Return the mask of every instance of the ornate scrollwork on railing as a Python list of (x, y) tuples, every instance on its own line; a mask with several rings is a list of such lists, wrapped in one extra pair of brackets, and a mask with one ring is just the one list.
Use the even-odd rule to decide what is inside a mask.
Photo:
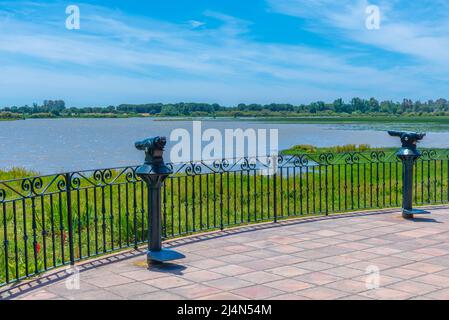
[(334, 159), (334, 154), (330, 153), (323, 153), (319, 155), (318, 160), (319, 158), (319, 163), (322, 164), (328, 165), (332, 164), (332, 163)]
[(21, 191), (25, 192), (28, 196), (36, 195), (40, 194), (40, 191), (44, 188), (43, 181), (41, 177), (36, 177), (32, 178), (27, 178), (23, 180), (22, 179), (21, 187)]
[(213, 161), (212, 165), (216, 172), (226, 172), (229, 168), (229, 161), (226, 159), (220, 159), (222, 160), (217, 160)]
[(185, 169), (185, 173), (190, 176), (191, 175), (198, 175), (202, 173), (202, 166), (197, 163), (190, 163), (186, 165)]
[(123, 171), (124, 177), (125, 175), (125, 180), (129, 183), (133, 183), (137, 181), (136, 168), (128, 167)]
[(56, 185), (58, 190), (61, 191), (65, 191), (67, 187), (67, 183), (64, 175), (58, 175)]
[(75, 190), (79, 190), (81, 187), (81, 181), (80, 177), (74, 175), (77, 173), (72, 173), (70, 176), (70, 184), (71, 182), (70, 188)]
[(438, 156), (437, 152), (434, 150), (430, 149), (426, 149), (422, 151), (421, 152), (421, 160), (437, 160)]
[(359, 153), (355, 152), (353, 153), (349, 153), (345, 154), (344, 159), (345, 164), (356, 164), (361, 162), (361, 157)]
[(256, 169), (257, 165), (255, 158), (245, 158), (247, 157), (243, 158), (241, 162), (240, 163), (240, 169), (244, 171), (252, 170)]
[(4, 189), (0, 189), (0, 203), (5, 201), (6, 199), (6, 191)]
[(385, 152), (383, 151), (372, 151), (370, 154), (370, 158), (372, 162), (383, 162), (385, 158)]

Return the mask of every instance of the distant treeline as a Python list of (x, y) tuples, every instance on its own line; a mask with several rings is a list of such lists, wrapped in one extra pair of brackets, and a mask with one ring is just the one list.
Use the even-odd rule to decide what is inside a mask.
[(428, 114), (445, 115), (449, 114), (449, 102), (445, 99), (430, 100), (426, 102), (416, 101), (405, 99), (401, 102), (385, 101), (380, 102), (374, 98), (366, 99), (354, 98), (347, 102), (340, 98), (331, 103), (326, 103), (322, 101), (299, 105), (274, 103), (270, 104), (241, 104), (231, 107), (226, 107), (218, 104), (198, 103), (182, 103), (166, 104), (160, 103), (138, 104), (123, 104), (116, 106), (75, 108), (77, 107), (66, 107), (64, 100), (45, 100), (41, 106), (37, 104), (21, 106), (6, 107), (0, 110), (0, 115), (14, 118), (19, 114), (37, 117), (54, 116), (83, 116), (91, 114), (126, 115), (184, 116), (260, 116), (306, 114), (374, 114), (378, 113), (385, 114)]

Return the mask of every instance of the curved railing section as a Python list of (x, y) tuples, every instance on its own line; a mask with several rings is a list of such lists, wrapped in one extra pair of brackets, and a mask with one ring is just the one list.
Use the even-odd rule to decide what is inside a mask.
[[(392, 207), (401, 207), (402, 165), (397, 159), (394, 151), (376, 150), (369, 152), (324, 153), (226, 159), (167, 164), (174, 171), (163, 184), (161, 205), (164, 238), (168, 239), (202, 231), (222, 229), (231, 226), (310, 215), (324, 215), (343, 212)], [(0, 285), (8, 284), (57, 267), (73, 263), (80, 260), (125, 248), (137, 247), (147, 241), (147, 191), (145, 183), (136, 175), (137, 166), (121, 167), (71, 172), (0, 181)], [(414, 204), (449, 203), (449, 150), (425, 149), (414, 167)]]

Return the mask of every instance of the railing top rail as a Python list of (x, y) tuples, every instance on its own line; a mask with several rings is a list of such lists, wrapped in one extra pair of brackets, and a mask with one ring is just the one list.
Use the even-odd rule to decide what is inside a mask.
[[(395, 150), (376, 150), (372, 151), (303, 153), (291, 155), (281, 153), (277, 157), (277, 168), (292, 167), (300, 167), (326, 165), (366, 163), (375, 162), (394, 162), (398, 161), (395, 156)], [(174, 174), (186, 174), (191, 175), (207, 173), (212, 173), (232, 171), (260, 170), (272, 168), (273, 158), (272, 154), (267, 156), (247, 157), (238, 157), (222, 159), (212, 159), (184, 162), (166, 163), (172, 169)], [(125, 172), (129, 171), (134, 173), (139, 164), (113, 167), (105, 168), (61, 172), (53, 174), (36, 175), (20, 178), (4, 180), (0, 180), (0, 185), (9, 185), (17, 183), (30, 184), (37, 184), (37, 187), (44, 180), (48, 179), (52, 180), (69, 175), (74, 178), (81, 178), (96, 177), (104, 182), (108, 180), (109, 176), (113, 176), (112, 172)], [(426, 160), (449, 159), (449, 149), (421, 149), (421, 159)]]

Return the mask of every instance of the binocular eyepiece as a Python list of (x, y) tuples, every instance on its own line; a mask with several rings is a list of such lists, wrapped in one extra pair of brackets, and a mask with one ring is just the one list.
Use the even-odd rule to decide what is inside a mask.
[(166, 144), (166, 137), (162, 137), (158, 136), (154, 137), (135, 142), (135, 147), (139, 150), (148, 150), (150, 151), (159, 150), (163, 151)]
[(399, 131), (388, 131), (389, 135), (391, 136), (395, 136), (400, 137), (402, 145), (402, 147), (407, 148), (416, 148), (416, 146), (417, 142), (423, 139), (426, 134), (424, 133), (409, 132)]

